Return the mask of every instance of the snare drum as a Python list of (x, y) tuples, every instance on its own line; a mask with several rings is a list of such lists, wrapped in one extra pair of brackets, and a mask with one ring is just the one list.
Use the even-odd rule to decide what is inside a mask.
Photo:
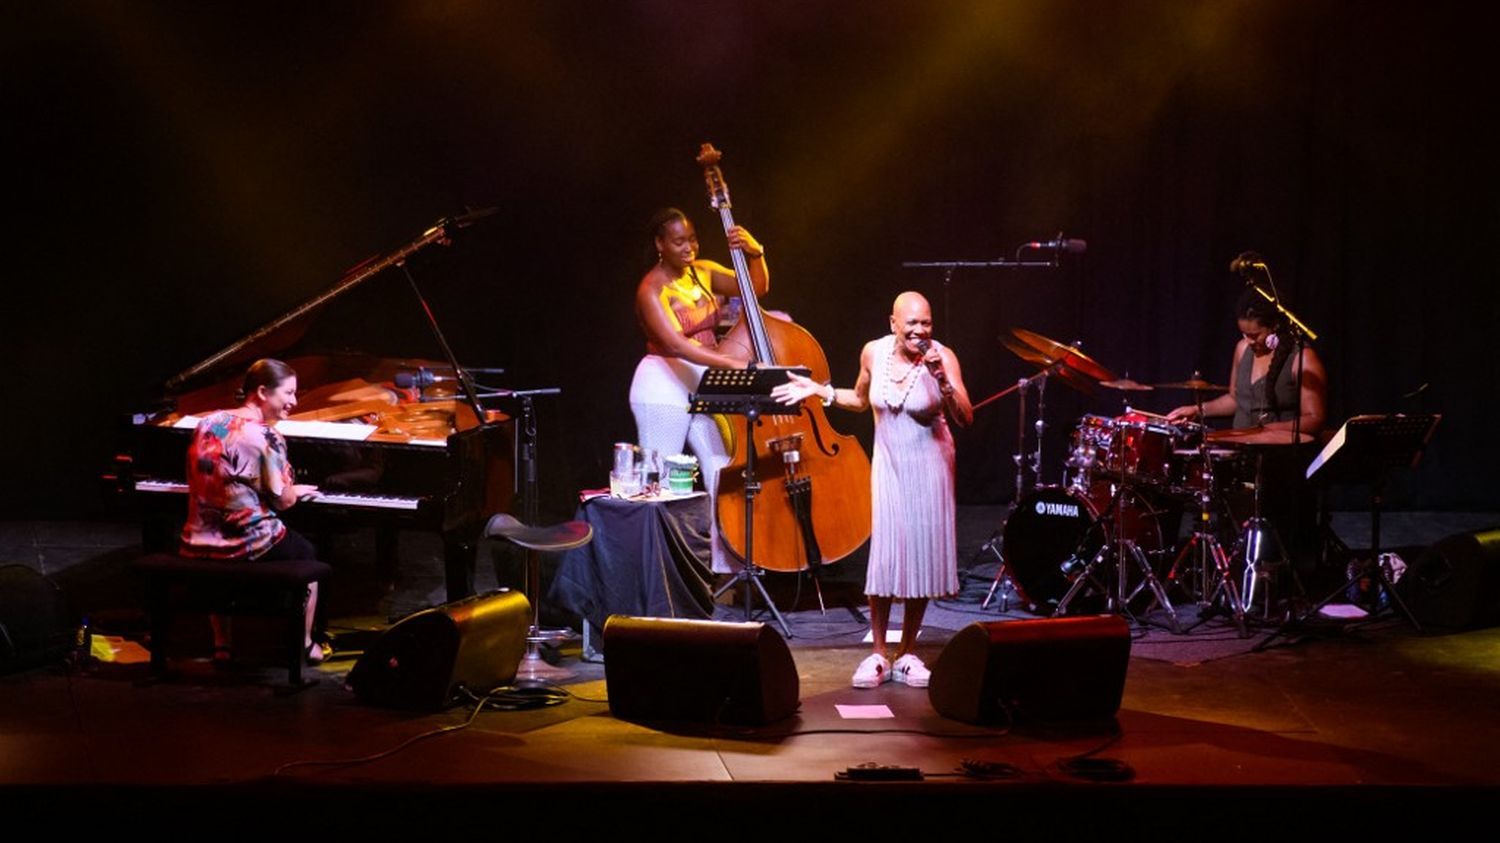
[[(1110, 484), (1099, 482), (1089, 492), (1053, 487), (1039, 487), (1019, 500), (1006, 522), (1003, 531), (1005, 561), (1018, 591), (1026, 601), (1048, 612), (1065, 596), (1072, 583), (1069, 573), (1082, 569), (1098, 552), (1111, 530), (1114, 513), (1108, 513), (1109, 523), (1100, 523), (1107, 513), (1112, 494)], [(1157, 511), (1138, 496), (1127, 492), (1120, 501), (1123, 535), (1149, 554), (1162, 548), (1162, 535)]]
[(1122, 469), (1127, 477), (1136, 481), (1166, 486), (1171, 484), (1174, 453), (1183, 437), (1181, 431), (1161, 416), (1137, 411), (1131, 411), (1114, 419), (1115, 440), (1105, 469), (1117, 475)]
[[(1176, 450), (1174, 460), (1172, 493), (1192, 498), (1207, 488), (1215, 496), (1222, 495), (1240, 482), (1243, 477), (1241, 453), (1236, 449), (1212, 448), (1207, 452), (1208, 462), (1204, 462), (1203, 453), (1197, 448)], [(1212, 476), (1211, 487), (1209, 481), (1210, 469)], [(1250, 479), (1254, 480), (1252, 470)]]

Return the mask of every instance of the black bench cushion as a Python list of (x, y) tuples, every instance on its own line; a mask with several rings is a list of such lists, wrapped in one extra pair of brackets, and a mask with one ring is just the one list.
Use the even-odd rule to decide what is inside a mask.
[(270, 561), (201, 559), (167, 554), (151, 554), (135, 560), (131, 566), (132, 570), (150, 576), (166, 576), (177, 579), (192, 579), (254, 585), (268, 585), (278, 583), (308, 583), (325, 579), (331, 572), (331, 566), (316, 560), (282, 560)]

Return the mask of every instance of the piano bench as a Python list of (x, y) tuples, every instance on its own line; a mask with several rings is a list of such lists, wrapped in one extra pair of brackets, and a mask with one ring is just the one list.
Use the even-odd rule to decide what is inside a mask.
[(308, 584), (325, 579), (331, 572), (331, 566), (316, 560), (255, 561), (202, 559), (161, 553), (142, 556), (130, 564), (130, 570), (144, 580), (151, 635), (151, 670), (157, 677), (165, 673), (167, 665), (166, 645), (175, 612), (193, 611), (224, 615), (256, 615), (280, 618), (285, 622), (287, 679), (293, 687), (302, 687), (304, 655), (303, 641)]

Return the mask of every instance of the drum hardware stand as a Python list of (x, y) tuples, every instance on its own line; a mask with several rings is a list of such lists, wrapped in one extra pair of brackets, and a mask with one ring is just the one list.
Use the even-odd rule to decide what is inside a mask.
[[(1307, 469), (1307, 480), (1317, 479), (1330, 484), (1363, 482), (1369, 486), (1371, 510), (1371, 545), (1369, 554), (1339, 587), (1300, 616), (1290, 618), (1255, 646), (1256, 651), (1264, 649), (1274, 640), (1318, 614), (1322, 609), (1362, 580), (1368, 579), (1376, 590), (1383, 589), (1391, 603), (1419, 634), (1423, 630), (1380, 563), (1380, 520), (1385, 486), (1390, 470), (1399, 467), (1416, 467), (1442, 416), (1438, 414), (1357, 415), (1347, 421)], [(1371, 617), (1380, 613), (1378, 604)]]
[[(999, 589), (1001, 597), (1000, 612), (1005, 614), (1010, 608), (1011, 596), (1017, 593), (1014, 581), (1010, 573), (1008, 564), (1002, 551), (1003, 531), (996, 531), (980, 549), (975, 557), (986, 553), (993, 554), (999, 563), (1000, 567), (981, 605), (981, 609), (987, 609)], [(1002, 523), (1009, 518), (1010, 513), (1014, 512), (1016, 502), (1012, 502)]]
[(1257, 592), (1261, 593), (1263, 609), (1259, 616), (1268, 620), (1273, 618), (1275, 602), (1274, 584), (1282, 571), (1290, 572), (1296, 595), (1304, 594), (1300, 579), (1285, 551), (1285, 545), (1274, 523), (1262, 514), (1264, 449), (1258, 449), (1256, 456), (1256, 476), (1252, 499), (1252, 514), (1241, 526), (1240, 535), (1236, 542), (1230, 559), (1243, 563), (1243, 587), (1244, 605), (1247, 611), (1255, 607)]
[[(1027, 423), (1027, 391), (1034, 382), (1037, 386), (1038, 402), (1038, 415), (1034, 424), (1037, 442), (1036, 449), (1029, 459), (1033, 482), (1039, 481), (1042, 456), (1042, 441), (1046, 428), (1044, 395), (1048, 377), (1064, 363), (1058, 361), (1029, 376), (1019, 379), (1016, 384), (989, 397), (974, 406), (976, 410), (1013, 392), (1019, 391), (1017, 442), (1012, 458), (1016, 468), (1015, 495), (1007, 511), (1007, 519), (1014, 510), (1016, 503), (1025, 494), (1028, 463), (1025, 443)], [(998, 589), (1002, 595), (1001, 612), (1009, 611), (1010, 595), (1016, 591), (1013, 579), (1000, 544), (1001, 535), (997, 532), (981, 549), (981, 553), (990, 552), (1000, 561), (1000, 567), (980, 608), (987, 609)]]
[[(710, 368), (702, 375), (697, 392), (690, 395), (689, 414), (741, 415), (745, 419), (746, 463), (743, 473), (745, 525), (744, 530), (744, 551), (741, 569), (713, 593), (715, 600), (731, 588), (743, 584), (745, 621), (751, 620), (754, 593), (758, 593), (786, 637), (793, 638), (787, 621), (771, 599), (762, 582), (765, 571), (755, 563), (753, 550), (754, 502), (763, 486), (758, 479), (754, 429), (763, 413), (800, 415), (800, 408), (782, 405), (770, 396), (771, 388), (787, 381), (787, 371), (809, 377), (811, 371), (803, 367), (758, 367), (753, 364), (746, 368)], [(817, 593), (822, 606), (821, 586)]]
[[(1019, 390), (1018, 411), (1018, 426), (1016, 452), (1011, 456), (1016, 467), (1016, 499), (1022, 497), (1026, 490), (1026, 473), (1029, 467), (1034, 483), (1040, 481), (1043, 439), (1047, 425), (1045, 421), (1045, 386), (1050, 376), (1061, 371), (1066, 364), (1062, 361), (1052, 361), (1046, 367), (1031, 375), (1020, 379), (1013, 385), (984, 399), (972, 406), (975, 411)], [(1035, 451), (1028, 456), (1025, 443), (1027, 424), (1027, 391), (1034, 382), (1037, 387), (1038, 403), (1037, 418), (1033, 425), (1037, 439)]]
[[(1129, 602), (1144, 588), (1149, 588), (1154, 596), (1154, 603), (1146, 607), (1147, 612), (1154, 606), (1160, 606), (1166, 611), (1170, 628), (1173, 633), (1182, 632), (1175, 610), (1145, 553), (1134, 540), (1125, 537), (1123, 508), (1121, 504), (1125, 495), (1134, 491), (1127, 483), (1124, 461), (1119, 459), (1120, 468), (1116, 490), (1111, 499), (1106, 515), (1113, 518), (1113, 532), (1105, 536), (1105, 541), (1086, 566), (1076, 576), (1070, 588), (1057, 605), (1054, 616), (1064, 615), (1075, 596), (1090, 582), (1100, 585), (1095, 574), (1105, 559), (1112, 556), (1115, 562), (1115, 589), (1105, 588), (1107, 611), (1134, 617), (1129, 608)], [(1136, 589), (1127, 593), (1128, 575), (1127, 557), (1140, 569), (1143, 579)], [(1075, 560), (1088, 541), (1088, 531), (1086, 531), (1072, 557)], [(1110, 519), (1106, 517), (1100, 519), (1096, 526), (1104, 524)]]
[[(1167, 576), (1168, 583), (1177, 580), (1179, 569), (1192, 558), (1198, 563), (1188, 569), (1196, 573), (1201, 618), (1206, 617), (1201, 609), (1213, 606), (1222, 598), (1228, 605), (1242, 638), (1249, 636), (1246, 621), (1246, 604), (1234, 581), (1230, 559), (1210, 527), (1214, 485), (1213, 462), (1210, 455), (1209, 441), (1206, 435), (1200, 435), (1199, 457), (1202, 468), (1200, 487), (1197, 493), (1198, 515), (1190, 540), (1181, 550)], [(1199, 418), (1203, 418), (1204, 392), (1193, 390)], [(1215, 583), (1211, 590), (1209, 582)]]
[[(1020, 391), (1016, 451), (1013, 455), (1016, 471), (1015, 495), (1006, 518), (1014, 514), (1017, 503), (1025, 494), (1028, 466), (1036, 484), (1040, 485), (1045, 431), (1045, 389), (1049, 378), (1054, 375), (1063, 378), (1064, 382), (1079, 386), (1072, 378), (1113, 380), (1113, 374), (1082, 353), (1079, 341), (1066, 346), (1033, 332), (1013, 328), (1000, 341), (1024, 360), (1041, 366), (1037, 372), (974, 405), (977, 410), (1014, 391)], [(1005, 609), (1009, 606), (1009, 592), (1015, 590), (1010, 568), (1002, 550), (996, 547), (996, 535), (980, 551), (994, 553), (1001, 562), (1001, 566), (982, 605), (986, 609), (1002, 583), (1006, 584)], [(1027, 421), (1026, 391), (1034, 382), (1037, 386), (1038, 403), (1035, 423), (1036, 449), (1028, 456), (1025, 444)], [(1029, 248), (1052, 248), (1057, 251), (1081, 249), (1083, 241), (1065, 241), (1060, 235), (1050, 244), (1035, 243), (1025, 244), (1016, 252)], [(1056, 251), (1051, 266), (1056, 267), (1058, 255)], [(1021, 266), (1036, 265), (1018, 262), (1009, 265)]]

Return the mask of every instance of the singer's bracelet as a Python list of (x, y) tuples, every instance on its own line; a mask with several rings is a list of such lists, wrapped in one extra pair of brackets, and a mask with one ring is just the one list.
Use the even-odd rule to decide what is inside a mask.
[(837, 388), (830, 383), (823, 385), (829, 388), (828, 397), (825, 398), (819, 397), (824, 407), (831, 407), (836, 399)]

